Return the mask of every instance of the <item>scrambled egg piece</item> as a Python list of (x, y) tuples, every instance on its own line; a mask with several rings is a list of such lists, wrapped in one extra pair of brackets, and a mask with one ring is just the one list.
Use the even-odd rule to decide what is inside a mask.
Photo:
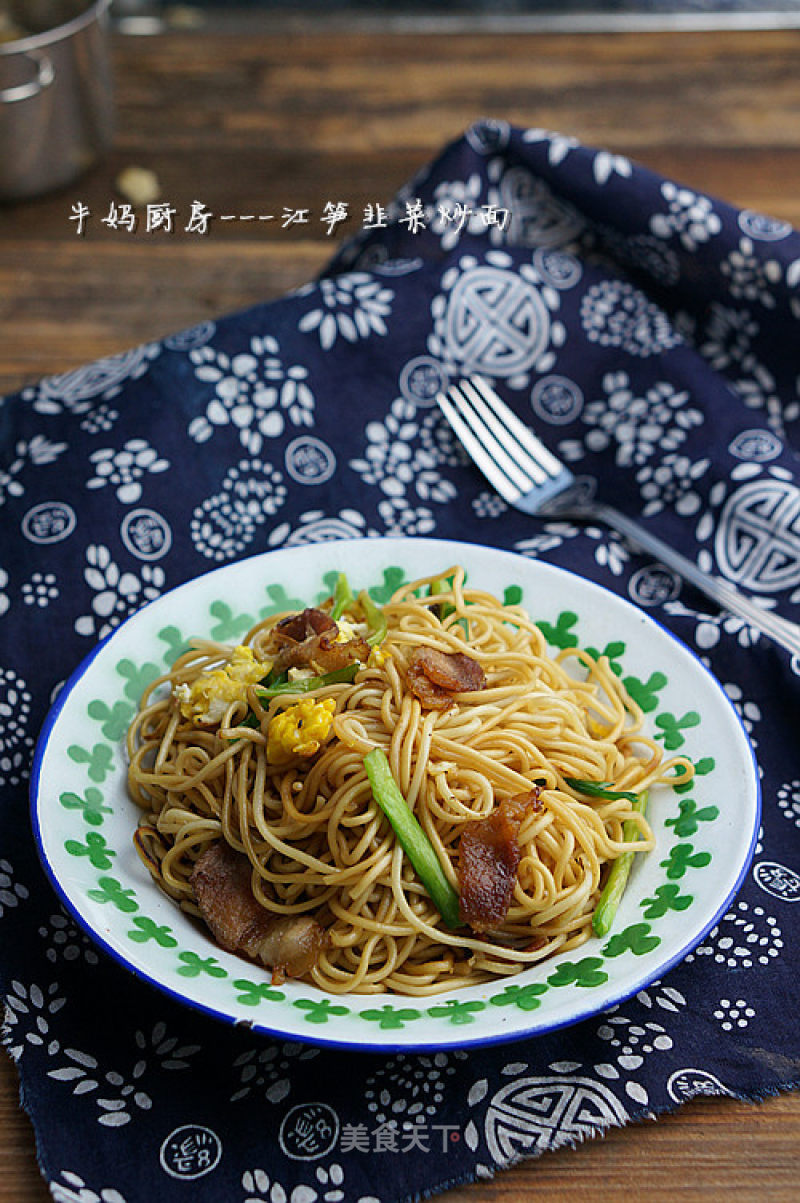
[(204, 724), (215, 724), (220, 722), (231, 704), (238, 701), (247, 702), (247, 685), (256, 684), (267, 675), (271, 667), (269, 663), (257, 660), (251, 648), (244, 645), (235, 647), (228, 663), (223, 667), (205, 671), (194, 682), (177, 685), (174, 690), (174, 696), (179, 700), (182, 717)]
[(340, 617), (336, 620), (338, 631), (334, 643), (346, 643), (359, 636), (365, 635), (367, 629), (366, 624), (353, 624), (348, 620)]
[(314, 755), (329, 737), (336, 708), (335, 698), (326, 698), (320, 700), (304, 699), (292, 705), (272, 718), (268, 728), (267, 757), (269, 763), (276, 765), (286, 764), (296, 756), (309, 757)]

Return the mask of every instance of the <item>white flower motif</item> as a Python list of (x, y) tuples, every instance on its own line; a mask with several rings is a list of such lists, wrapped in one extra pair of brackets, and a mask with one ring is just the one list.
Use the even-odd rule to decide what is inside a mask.
[[(621, 466), (642, 465), (659, 453), (676, 451), (686, 439), (687, 431), (703, 423), (702, 411), (688, 405), (688, 392), (676, 390), (670, 382), (656, 382), (640, 397), (631, 389), (628, 375), (624, 372), (606, 373), (602, 383), (607, 397), (586, 404), (583, 414), (583, 422), (589, 429), (585, 437), (585, 449), (597, 454), (616, 442), (616, 463)], [(564, 458), (573, 462), (582, 457), (584, 448), (574, 440), (565, 440), (558, 447)]]
[(508, 511), (508, 505), (499, 495), (484, 491), (472, 500), (473, 511), (478, 518), (487, 518), (491, 519), (499, 517)]
[(690, 610), (680, 599), (664, 603), (666, 612), (674, 616), (692, 619), (696, 622), (693, 636), (694, 642), (700, 651), (710, 651), (719, 645), (723, 636), (733, 637), (742, 648), (754, 647), (762, 637), (760, 631), (738, 616), (729, 614), (711, 615)]
[(119, 452), (109, 448), (102, 448), (92, 453), (90, 460), (95, 466), (95, 475), (87, 483), (88, 489), (99, 489), (108, 484), (114, 486), (117, 497), (122, 504), (130, 504), (140, 500), (142, 493), (141, 479), (147, 473), (162, 473), (170, 467), (169, 461), (161, 458), (145, 439), (137, 438), (127, 441)]
[[(615, 1050), (617, 1063), (621, 1069), (629, 1072), (640, 1067), (643, 1063), (646, 1056), (658, 1051), (667, 1051), (673, 1047), (673, 1042), (663, 1026), (653, 1021), (648, 1021), (638, 1024), (619, 1014), (609, 1012), (607, 1019), (597, 1030), (597, 1036)], [(614, 1075), (607, 1072), (600, 1075), (609, 1078)], [(603, 1067), (598, 1065), (597, 1069), (602, 1071)]]
[(702, 503), (700, 497), (693, 488), (694, 483), (704, 475), (710, 465), (710, 460), (704, 459), (693, 463), (688, 457), (670, 453), (657, 466), (647, 465), (638, 470), (636, 478), (645, 504), (641, 513), (646, 517), (659, 513), (668, 505), (673, 505), (678, 514), (688, 516), (697, 513)]
[[(784, 816), (800, 829), (800, 780), (796, 779), (783, 785), (779, 789), (777, 795), (778, 805)], [(3, 865), (0, 861), (0, 869)]]
[[(300, 1183), (289, 1191), (278, 1181), (261, 1168), (248, 1169), (242, 1174), (241, 1185), (246, 1194), (243, 1203), (316, 1203), (320, 1200), (324, 1203), (339, 1203), (346, 1198), (343, 1189), (345, 1177), (344, 1168), (335, 1161), (328, 1166), (317, 1166), (314, 1172), (314, 1184)], [(353, 1203), (381, 1203), (376, 1196), (359, 1196)]]
[(668, 213), (653, 215), (650, 220), (650, 229), (658, 238), (667, 239), (675, 234), (686, 250), (693, 251), (721, 231), (722, 225), (720, 218), (714, 211), (710, 200), (670, 181), (663, 181), (661, 192), (668, 205)]
[(24, 680), (11, 668), (0, 668), (0, 784), (19, 785), (30, 773), (30, 755), (33, 745), (33, 738), (28, 729), (30, 721), (32, 696)]
[(264, 438), (274, 438), (282, 435), (287, 418), (295, 426), (313, 425), (314, 397), (307, 383), (308, 370), (299, 364), (285, 368), (279, 357), (279, 344), (272, 336), (254, 337), (249, 342), (249, 350), (230, 356), (205, 345), (190, 352), (197, 378), (214, 385), (215, 396), (208, 404), (204, 415), (193, 419), (188, 428), (189, 437), (201, 443), (211, 438), (217, 428), (230, 425), (237, 431), (242, 444), (252, 455), (261, 452)]
[(0, 918), (2, 918), (6, 910), (17, 907), (21, 901), (27, 900), (29, 896), (29, 891), (22, 883), (14, 880), (14, 872), (13, 867), (6, 859), (0, 859)]
[(367, 445), (363, 457), (350, 461), (350, 466), (368, 484), (376, 485), (390, 498), (403, 499), (412, 485), (421, 500), (446, 503), (456, 497), (456, 489), (439, 473), (442, 466), (461, 462), (461, 457), (449, 426), (441, 421), (437, 411), (418, 421), (416, 406), (401, 396), (394, 401), (384, 422), (373, 421), (367, 424), (365, 430)]
[(86, 554), (87, 565), (84, 571), (84, 579), (94, 594), (91, 614), (78, 617), (74, 625), (77, 634), (102, 638), (126, 617), (145, 602), (159, 596), (165, 581), (165, 575), (162, 568), (152, 565), (142, 565), (141, 578), (130, 572), (121, 572), (106, 546), (93, 544), (88, 547)]
[(739, 240), (738, 248), (730, 252), (726, 259), (720, 264), (720, 273), (729, 280), (729, 290), (732, 296), (742, 300), (760, 302), (765, 308), (774, 309), (776, 302), (773, 287), (780, 282), (782, 273), (780, 263), (774, 259), (763, 260), (756, 254), (752, 239), (744, 237)]
[(50, 1018), (64, 1006), (66, 998), (59, 994), (59, 983), (51, 983), (46, 990), (34, 983), (27, 986), (19, 981), (12, 981), (10, 992), (5, 995), (5, 1015), (2, 1030), (2, 1041), (14, 1061), (18, 1061), (29, 1046), (47, 1050), (52, 1056), (60, 1050), (59, 1042), (53, 1038), (50, 1029)]
[(598, 565), (605, 568), (613, 575), (618, 576), (622, 574), (629, 559), (629, 553), (620, 540), (614, 537), (604, 541), (607, 533), (595, 528), (587, 527), (586, 533), (600, 539), (595, 549), (595, 559)]
[(81, 932), (75, 923), (62, 912), (49, 916), (49, 924), (40, 926), (38, 932), (43, 941), (50, 941), (45, 954), (50, 963), (56, 963), (59, 957), (68, 962), (83, 958), (88, 965), (95, 965), (99, 963), (99, 959), (88, 937)]
[(552, 165), (559, 165), (571, 151), (580, 147), (580, 142), (574, 137), (565, 135), (542, 128), (529, 128), (522, 135), (523, 141), (531, 143), (539, 143), (543, 142), (548, 144), (548, 150), (547, 154), (548, 160)]
[[(388, 330), (384, 319), (390, 314), (395, 292), (366, 272), (352, 272), (332, 278), (322, 278), (313, 290), (321, 304), (305, 313), (298, 323), (298, 329), (304, 332), (317, 331), (321, 347), (328, 351), (340, 336), (349, 342), (354, 343), (373, 334), (385, 335)], [(312, 289), (301, 290), (295, 295), (307, 295)]]
[(255, 536), (257, 528), (277, 513), (286, 500), (287, 491), (282, 474), (270, 465), (259, 460), (243, 460), (229, 470), (223, 482), (221, 491), (204, 500), (193, 512), (190, 534), (197, 549), (208, 558), (219, 561), (227, 559), (242, 551)]
[(378, 505), (378, 513), (385, 525), (386, 534), (409, 536), (429, 534), (436, 529), (436, 521), (431, 511), (425, 507), (411, 508), (403, 497), (394, 497), (382, 500)]
[(632, 166), (630, 160), (624, 156), (601, 151), (594, 155), (593, 164), (593, 172), (596, 183), (603, 186), (614, 173), (626, 178), (630, 177), (632, 173)]
[(746, 372), (752, 371), (755, 361), (751, 344), (759, 332), (759, 326), (748, 309), (736, 309), (713, 302), (704, 338), (699, 347), (700, 353), (707, 359), (714, 370), (721, 371), (733, 367)]
[(0, 507), (4, 504), (7, 497), (19, 497), (25, 492), (24, 487), (17, 478), (29, 463), (40, 466), (52, 463), (67, 449), (67, 443), (53, 443), (42, 435), (38, 435), (29, 440), (19, 441), (15, 447), (15, 457), (6, 469), (0, 469)]
[(731, 970), (749, 969), (757, 965), (766, 966), (781, 955), (784, 945), (782, 931), (776, 918), (759, 906), (753, 907), (742, 899), (713, 927), (704, 940), (687, 958), (687, 964), (697, 959), (709, 958), (713, 963)]
[(106, 1187), (101, 1187), (99, 1193), (89, 1187), (84, 1179), (79, 1174), (63, 1168), (60, 1172), (62, 1182), (51, 1181), (50, 1188), (54, 1203), (126, 1203), (124, 1196), (114, 1188)]
[(602, 346), (620, 347), (631, 355), (642, 358), (658, 355), (681, 344), (683, 340), (665, 312), (629, 281), (616, 279), (606, 279), (591, 286), (581, 300), (580, 311), (581, 322), (589, 340)]
[(250, 1048), (233, 1060), (233, 1067), (239, 1071), (239, 1088), (231, 1095), (230, 1102), (236, 1102), (249, 1095), (254, 1091), (261, 1092), (269, 1102), (278, 1103), (287, 1096), (291, 1088), (291, 1076), (295, 1063), (305, 1062), (318, 1056), (320, 1049), (287, 1042), (280, 1044), (272, 1042), (268, 1045)]
[(748, 1005), (744, 999), (730, 1000), (722, 997), (713, 1013), (713, 1017), (718, 1020), (723, 1031), (731, 1031), (735, 1028), (742, 1029), (748, 1026), (750, 1019), (754, 1018), (756, 1013), (755, 1009)]

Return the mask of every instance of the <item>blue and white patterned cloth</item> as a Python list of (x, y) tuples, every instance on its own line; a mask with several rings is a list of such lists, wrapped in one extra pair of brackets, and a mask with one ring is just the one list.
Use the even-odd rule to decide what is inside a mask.
[[(800, 664), (604, 529), (533, 519), (506, 508), (468, 461), (437, 411), (434, 394), (450, 377), (480, 371), (575, 471), (596, 477), (599, 493), (789, 618), (800, 599), (800, 482), (796, 455), (800, 410), (800, 236), (784, 223), (722, 203), (569, 137), (487, 121), (474, 125), (388, 205), (387, 220), (346, 243), (324, 277), (290, 295), (29, 387), (0, 403), (0, 980), (5, 1002), (4, 1043), (17, 1064), (43, 1170), (56, 1199), (132, 1203), (156, 1197), (252, 1202), (404, 1200), (489, 1174), (513, 1161), (670, 1108), (700, 1093), (755, 1098), (798, 1084), (800, 945)], [(762, 776), (765, 814), (752, 869), (729, 910), (685, 963), (613, 1011), (556, 1034), (502, 1047), (427, 1055), (358, 1056), (264, 1039), (182, 1009), (99, 954), (59, 906), (38, 865), (27, 815), (27, 780), (35, 738), (54, 693), (94, 643), (142, 603), (214, 566), (271, 548), (346, 536), (433, 535), (495, 545), (566, 566), (639, 603), (697, 651), (720, 680), (752, 737)], [(316, 1132), (300, 1155), (291, 1140)]]

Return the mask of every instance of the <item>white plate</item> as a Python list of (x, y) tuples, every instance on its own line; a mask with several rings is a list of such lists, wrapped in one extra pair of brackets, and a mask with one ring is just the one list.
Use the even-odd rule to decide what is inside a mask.
[[(693, 949), (724, 912), (748, 868), (759, 824), (760, 802), (757, 771), (747, 736), (721, 687), (690, 651), (640, 610), (584, 579), (538, 561), (474, 545), (437, 540), (388, 538), (338, 541), (274, 551), (217, 569), (151, 602), (118, 627), (83, 663), (62, 690), (43, 728), (36, 752), (32, 785), (33, 825), (42, 862), (61, 899), (85, 930), (117, 961), (178, 1000), (217, 1017), (275, 1035), (317, 1044), (366, 1049), (430, 1049), (513, 1040), (573, 1023), (604, 1010), (661, 977)], [(666, 786), (652, 791), (648, 815), (658, 841), (655, 851), (637, 861), (611, 934), (508, 978), (427, 999), (362, 995), (326, 996), (314, 987), (292, 981), (273, 989), (268, 972), (224, 951), (154, 885), (131, 844), (139, 812), (127, 796), (124, 734), (144, 682), (163, 670), (188, 636), (207, 635), (233, 642), (265, 613), (317, 602), (331, 590), (332, 574), (344, 569), (353, 587), (387, 595), (400, 583), (459, 564), (466, 567), (470, 583), (503, 598), (506, 588), (517, 590), (532, 619), (578, 635), (579, 645), (610, 650), (625, 676), (654, 687), (647, 703), (649, 730), (701, 765), (690, 790), (680, 795)]]

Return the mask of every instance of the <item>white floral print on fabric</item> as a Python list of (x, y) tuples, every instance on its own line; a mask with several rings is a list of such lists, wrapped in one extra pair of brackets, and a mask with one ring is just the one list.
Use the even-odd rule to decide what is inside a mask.
[(30, 772), (30, 761), (34, 740), (29, 730), (31, 718), (32, 696), (27, 684), (13, 668), (0, 668), (0, 784), (18, 785), (27, 778)]
[[(579, 150), (586, 155), (587, 150), (576, 138), (540, 128), (530, 128), (523, 133), (523, 141), (530, 143), (548, 143), (548, 161), (553, 165), (559, 165), (571, 152)], [(590, 152), (592, 160), (592, 171), (595, 183), (602, 186), (615, 174), (625, 178), (630, 177), (633, 169), (630, 160), (624, 156), (601, 150)]]
[(785, 818), (793, 822), (795, 826), (800, 827), (800, 780), (796, 779), (782, 785), (779, 789), (777, 795), (778, 805)]
[(694, 484), (704, 476), (710, 466), (710, 459), (704, 459), (693, 462), (686, 456), (671, 453), (665, 456), (661, 462), (655, 465), (648, 464), (638, 470), (636, 477), (644, 503), (641, 514), (646, 517), (659, 513), (668, 506), (674, 507), (676, 513), (684, 516), (690, 516), (698, 512), (702, 504), (701, 496), (694, 489)]
[(589, 288), (582, 299), (580, 309), (581, 324), (589, 341), (604, 347), (617, 347), (638, 358), (660, 355), (683, 342), (682, 335), (675, 329), (664, 311), (643, 292), (626, 280), (605, 279)]
[(68, 962), (83, 960), (89, 967), (99, 964), (99, 958), (89, 937), (83, 933), (65, 912), (61, 912), (49, 916), (48, 922), (39, 927), (38, 933), (45, 945), (45, 956), (50, 963), (55, 964), (60, 960)]
[(667, 212), (652, 215), (649, 224), (651, 232), (658, 238), (667, 239), (676, 236), (685, 249), (691, 252), (697, 251), (699, 245), (719, 234), (722, 228), (721, 218), (714, 212), (710, 199), (678, 185), (671, 181), (664, 181), (661, 186), (661, 195), (667, 203)]
[(21, 440), (15, 446), (14, 457), (6, 469), (0, 468), (0, 507), (10, 497), (18, 497), (24, 494), (25, 488), (19, 478), (28, 466), (42, 466), (54, 463), (67, 449), (67, 444), (54, 442), (41, 435), (37, 435), (29, 440)]
[(711, 306), (706, 325), (698, 349), (714, 370), (727, 373), (752, 372), (757, 362), (753, 350), (753, 342), (760, 333), (760, 325), (749, 309), (738, 309), (715, 302)]
[(272, 1103), (281, 1102), (291, 1092), (291, 1075), (296, 1065), (316, 1058), (321, 1050), (312, 1046), (306, 1046), (289, 1042), (273, 1042), (265, 1046), (254, 1046), (235, 1058), (232, 1064), (239, 1076), (239, 1084), (230, 1097), (230, 1102), (236, 1102), (253, 1094), (259, 1094)]
[(60, 1043), (53, 1035), (51, 1028), (52, 1019), (66, 1003), (66, 997), (62, 994), (60, 984), (52, 981), (45, 989), (35, 983), (28, 985), (15, 979), (5, 997), (5, 1014), (2, 1029), (2, 1041), (9, 1054), (15, 1062), (20, 1060), (27, 1048), (51, 1049), (51, 1055), (60, 1051)]
[(298, 329), (304, 333), (316, 331), (323, 351), (330, 349), (339, 337), (352, 344), (374, 335), (387, 335), (386, 318), (390, 315), (394, 291), (365, 272), (352, 272), (330, 279), (325, 277), (315, 285), (302, 287), (295, 296), (315, 295), (320, 303), (303, 315), (298, 324)]
[(28, 581), (23, 583), (21, 592), (23, 602), (28, 605), (44, 608), (59, 597), (60, 592), (55, 574), (51, 573), (34, 572)]
[(191, 350), (190, 355), (198, 379), (214, 386), (215, 397), (207, 404), (205, 414), (193, 419), (188, 426), (189, 436), (198, 443), (207, 442), (218, 428), (232, 426), (238, 433), (241, 443), (250, 454), (260, 454), (265, 439), (279, 437), (283, 432), (287, 422), (298, 427), (313, 425), (315, 400), (307, 381), (308, 369), (301, 365), (285, 366), (281, 360), (279, 342), (272, 336), (253, 336), (247, 349), (231, 355), (207, 345)]
[(141, 569), (141, 577), (130, 571), (122, 572), (113, 559), (110, 550), (103, 544), (90, 544), (86, 550), (86, 566), (84, 570), (84, 579), (94, 594), (92, 601), (91, 613), (79, 616), (73, 626), (77, 634), (102, 639), (126, 617), (145, 602), (160, 596), (166, 579), (163, 569), (156, 565), (144, 564)]
[(385, 1123), (394, 1118), (400, 1123), (420, 1117), (432, 1118), (437, 1115), (447, 1092), (447, 1080), (456, 1073), (456, 1062), (464, 1059), (467, 1054), (462, 1052), (441, 1052), (414, 1058), (402, 1053), (388, 1060), (367, 1079), (365, 1094), (367, 1108), (377, 1123)]
[(282, 473), (271, 464), (256, 459), (241, 461), (230, 469), (223, 480), (221, 490), (203, 501), (194, 511), (191, 522), (191, 538), (197, 550), (206, 557), (219, 562), (229, 559), (243, 551), (254, 538), (258, 528), (278, 512), (286, 501), (287, 490)]
[(759, 965), (765, 967), (780, 957), (784, 944), (782, 931), (776, 918), (759, 906), (752, 907), (745, 900), (739, 900), (712, 929), (704, 940), (686, 959), (689, 964), (695, 960), (708, 958), (717, 965), (732, 970), (749, 969)]
[(691, 639), (701, 653), (713, 650), (726, 637), (734, 639), (741, 648), (755, 647), (763, 637), (757, 628), (738, 616), (722, 612), (716, 615), (703, 613), (689, 608), (679, 598), (665, 602), (665, 611), (672, 616), (694, 620), (695, 624)]
[(60, 1063), (46, 1072), (49, 1078), (70, 1087), (75, 1098), (91, 1103), (96, 1112), (96, 1122), (104, 1128), (121, 1128), (132, 1122), (139, 1113), (149, 1111), (153, 1106), (151, 1094), (143, 1088), (151, 1074), (154, 1082), (162, 1072), (183, 1070), (189, 1066), (190, 1059), (200, 1051), (200, 1046), (181, 1043), (178, 1037), (167, 1036), (166, 1024), (158, 1021), (149, 1034), (137, 1029), (133, 1034), (133, 1050), (125, 1073), (115, 1069), (105, 1069), (92, 1053), (73, 1048), (51, 1047), (48, 1051)]
[(9, 909), (14, 908), (29, 898), (29, 890), (22, 882), (15, 880), (14, 869), (11, 863), (5, 859), (0, 859), (0, 920)]
[(755, 1016), (757, 1011), (741, 998), (733, 1000), (722, 997), (713, 1013), (713, 1018), (719, 1022), (722, 1030), (728, 1032), (738, 1029), (744, 1029)]
[[(245, 1193), (241, 1203), (343, 1203), (348, 1197), (343, 1188), (345, 1184), (345, 1169), (338, 1163), (334, 1162), (327, 1166), (317, 1166), (313, 1172), (309, 1170), (310, 1182), (302, 1183), (290, 1189), (286, 1188), (266, 1171), (260, 1168), (244, 1171), (240, 1184)], [(354, 1198), (353, 1203), (382, 1203), (378, 1196), (365, 1195)]]
[(125, 504), (132, 504), (139, 500), (142, 494), (142, 477), (147, 473), (159, 474), (169, 469), (170, 461), (159, 456), (155, 449), (143, 437), (126, 441), (121, 449), (116, 451), (112, 448), (102, 448), (95, 451), (88, 457), (95, 468), (95, 474), (86, 484), (87, 489), (100, 489), (108, 485), (113, 487), (119, 501)]
[(775, 308), (774, 287), (782, 277), (781, 264), (775, 259), (763, 259), (755, 253), (753, 241), (749, 238), (744, 237), (739, 240), (738, 247), (730, 252), (720, 265), (721, 274), (727, 278), (730, 294), (738, 300), (758, 303), (768, 309)]
[(439, 418), (438, 411), (418, 418), (415, 406), (403, 398), (396, 398), (391, 404), (388, 415), (383, 422), (374, 421), (367, 424), (365, 431), (367, 446), (363, 456), (350, 461), (349, 465), (366, 484), (376, 485), (390, 498), (403, 498), (412, 487), (421, 500), (445, 503), (456, 497), (455, 486), (441, 475), (440, 468), (464, 462), (463, 456), (450, 429)]
[(563, 440), (558, 447), (563, 459), (574, 463), (583, 458), (587, 450), (596, 453), (616, 444), (615, 461), (621, 468), (644, 464), (664, 452), (676, 452), (686, 440), (690, 431), (703, 423), (703, 411), (689, 404), (689, 394), (665, 381), (658, 381), (639, 395), (632, 389), (629, 376), (624, 371), (605, 374), (601, 382), (606, 396), (585, 404), (581, 420), (588, 429), (582, 442), (575, 439)]
[(82, 1176), (68, 1169), (61, 1169), (60, 1174), (61, 1181), (52, 1180), (49, 1184), (54, 1203), (126, 1203), (125, 1197), (113, 1187), (99, 1187), (97, 1191), (91, 1188)]

